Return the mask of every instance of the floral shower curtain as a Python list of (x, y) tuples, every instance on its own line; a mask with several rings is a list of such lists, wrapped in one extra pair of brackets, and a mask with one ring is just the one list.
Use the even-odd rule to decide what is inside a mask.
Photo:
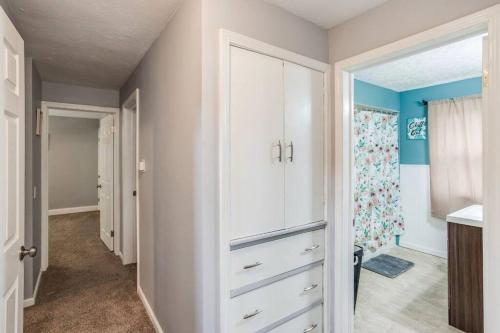
[(404, 224), (400, 196), (399, 150), (398, 141), (398, 114), (363, 106), (356, 105), (354, 115), (354, 166), (355, 172), (354, 177), (354, 217), (355, 239), (356, 244), (372, 251), (376, 250), (390, 242), (394, 236), (402, 234), (404, 230)]

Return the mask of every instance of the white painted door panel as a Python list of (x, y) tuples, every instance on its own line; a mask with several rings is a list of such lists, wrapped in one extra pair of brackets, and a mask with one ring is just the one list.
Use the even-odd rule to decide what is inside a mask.
[(135, 146), (136, 144), (136, 111), (127, 108), (123, 108), (122, 113), (122, 126), (121, 130), (122, 140), (122, 189), (121, 193), (122, 201), (122, 237), (123, 241), (121, 250), (123, 257), (122, 261), (125, 264), (137, 263), (136, 250), (136, 197), (133, 193), (137, 191), (136, 186), (137, 167)]
[(0, 254), (0, 333), (21, 333), (23, 329), (24, 266), (19, 257), (20, 249), (24, 242), (24, 188), (25, 166), (25, 129), (24, 42), (3, 10), (0, 7), (0, 35), (2, 40), (0, 54), (0, 90), (2, 96), (0, 100), (0, 237), (2, 250)]
[(285, 111), (285, 140), (286, 144), (285, 173), (285, 224), (287, 228), (323, 220), (324, 216), (324, 87), (323, 73), (291, 63), (284, 62)]
[(283, 139), (283, 64), (282, 60), (234, 47), (231, 49), (230, 118), (230, 162), (231, 166), (230, 185), (231, 198), (230, 213), (231, 239), (233, 239), (267, 232), (284, 228), (284, 186), (283, 155), (280, 162), (280, 151), (284, 154)]
[[(322, 299), (323, 285), (323, 266), (318, 266), (312, 269), (290, 277), (234, 298), (230, 299), (230, 332), (239, 333), (253, 333), (266, 327), (293, 313), (301, 310)], [(256, 312), (259, 312), (254, 316), (247, 318)]]
[(98, 169), (99, 199), (100, 221), (100, 237), (109, 249), (109, 250), (113, 251), (113, 239), (112, 235), (113, 227), (113, 215), (114, 211), (113, 206), (114, 179), (113, 174), (114, 168), (113, 164), (114, 156), (114, 128), (113, 130), (114, 119), (114, 115), (108, 115), (100, 120), (99, 137), (99, 148)]

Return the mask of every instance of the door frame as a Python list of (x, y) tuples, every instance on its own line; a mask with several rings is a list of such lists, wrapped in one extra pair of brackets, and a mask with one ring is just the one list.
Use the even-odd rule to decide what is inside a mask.
[(219, 30), (219, 94), (218, 99), (219, 103), (218, 110), (219, 120), (218, 153), (218, 197), (219, 203), (218, 210), (219, 214), (218, 231), (218, 256), (219, 262), (218, 273), (219, 279), (218, 286), (219, 320), (220, 333), (230, 333), (227, 326), (229, 314), (230, 284), (229, 270), (230, 250), (230, 185), (230, 48), (234, 46), (290, 62), (324, 73), (324, 158), (325, 196), (326, 200), (325, 209), (325, 220), (327, 224), (325, 231), (324, 290), (325, 297), (324, 304), (324, 331), (329, 332), (331, 316), (331, 293), (330, 282), (332, 278), (333, 258), (330, 253), (330, 246), (333, 235), (332, 218), (333, 214), (332, 195), (332, 163), (331, 124), (332, 120), (330, 104), (330, 65), (276, 46), (224, 29)]
[(120, 248), (120, 194), (120, 176), (119, 157), (120, 137), (119, 133), (120, 115), (119, 108), (106, 107), (42, 101), (41, 105), (42, 113), (41, 152), (41, 229), (42, 236), (41, 239), (41, 249), (42, 253), (41, 266), (41, 271), (46, 271), (49, 264), (49, 226), (48, 221), (49, 211), (48, 207), (49, 197), (48, 183), (49, 177), (48, 145), (49, 113), (52, 110), (56, 110), (60, 113), (72, 113), (79, 112), (78, 116), (85, 118), (84, 112), (114, 114), (114, 160), (119, 163), (114, 162), (113, 173), (114, 191), (113, 206), (113, 228), (115, 232), (113, 242), (115, 247)]
[[(139, 200), (140, 196), (139, 185), (139, 172), (138, 168), (139, 154), (139, 89), (135, 89), (123, 103), (121, 107), (122, 117), (122, 124), (126, 116), (125, 112), (133, 112), (135, 115), (135, 127), (133, 130), (135, 133), (135, 180), (135, 189), (136, 193), (135, 202), (135, 260), (133, 259), (134, 255), (133, 254), (134, 244), (129, 238), (124, 235), (131, 230), (124, 225), (125, 221), (122, 221), (122, 228), (123, 242), (120, 256), (124, 265), (133, 263), (137, 263), (137, 282), (139, 286), (139, 217), (140, 219), (139, 210)], [(121, 159), (121, 168), (125, 164), (124, 145), (121, 145), (120, 157)], [(132, 133), (125, 133), (125, 128), (122, 127), (122, 135), (129, 135)], [(127, 203), (121, 202), (123, 209)]]
[(484, 226), (483, 231), (485, 332), (492, 332), (500, 326), (500, 317), (496, 314), (500, 308), (500, 286), (494, 282), (500, 280), (500, 268), (497, 263), (500, 262), (500, 224), (489, 221), (500, 221), (500, 172), (500, 156), (494, 149), (500, 146), (500, 135), (496, 135), (500, 129), (500, 113), (491, 111), (500, 109), (500, 95), (494, 93), (500, 89), (500, 4), (406, 38), (335, 63), (334, 84), (332, 93), (334, 97), (335, 169), (334, 195), (335, 215), (333, 253), (335, 265), (333, 279), (334, 314), (333, 333), (352, 333), (354, 325), (354, 299), (353, 290), (354, 286), (353, 249), (354, 234), (352, 226), (353, 215), (352, 204), (353, 165), (352, 150), (352, 126), (354, 83), (353, 72), (368, 66), (398, 58), (483, 31), (489, 34), (489, 67), (485, 75), (488, 81), (483, 90), (487, 97), (488, 106), (483, 117), (484, 132), (483, 137), (484, 150), (483, 165), (484, 198), (483, 209)]

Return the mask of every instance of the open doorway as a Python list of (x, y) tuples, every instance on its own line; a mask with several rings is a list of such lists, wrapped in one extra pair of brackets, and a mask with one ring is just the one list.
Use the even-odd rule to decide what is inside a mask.
[(357, 250), (357, 298), (354, 332), (365, 333), (378, 332), (381, 327), (390, 327), (390, 331), (405, 332), (483, 332), (482, 255), (482, 120), (484, 103), (482, 98), (483, 74), (483, 40), (486, 34), (478, 34), (388, 62), (368, 67), (354, 73), (354, 115), (352, 119), (353, 137), (353, 195), (354, 243)]
[[(463, 202), (471, 211), (464, 211), (456, 206), (457, 211), (446, 211), (446, 231), (449, 237), (447, 247), (448, 262), (445, 266), (449, 272), (463, 274), (465, 270), (460, 268), (460, 259), (467, 258), (472, 261), (471, 254), (477, 255), (470, 271), (476, 274), (474, 286), (452, 286), (453, 274), (445, 274), (449, 280), (449, 299), (450, 303), (444, 305), (445, 321), (443, 330), (453, 329), (448, 324), (459, 327), (457, 323), (452, 323), (454, 307), (463, 306), (478, 312), (472, 332), (482, 332), (483, 324), (485, 332), (494, 327), (495, 317), (491, 312), (495, 309), (496, 299), (490, 295), (497, 290), (492, 283), (496, 273), (493, 264), (496, 253), (495, 248), (497, 242), (496, 225), (490, 222), (496, 220), (497, 214), (493, 201), (498, 195), (498, 186), (494, 183), (496, 162), (493, 151), (497, 120), (495, 111), (498, 107), (498, 101), (493, 90), (498, 83), (497, 68), (495, 67), (498, 42), (494, 23), (498, 14), (497, 10), (491, 9), (469, 16), (419, 34), (336, 63), (335, 68), (335, 118), (336, 122), (335, 159), (335, 173), (341, 181), (335, 181), (336, 202), (335, 243), (335, 268), (333, 273), (336, 283), (333, 291), (335, 300), (335, 330), (341, 332), (352, 332), (356, 330), (354, 313), (355, 293), (355, 270), (353, 266), (353, 244), (355, 237), (355, 231), (353, 227), (355, 207), (354, 188), (355, 183), (353, 146), (355, 142), (355, 130), (352, 126), (356, 111), (355, 90), (355, 74), (371, 67), (384, 64), (467, 39), (474, 36), (487, 35), (484, 45), (480, 82), (482, 90), (481, 102), (477, 103), (482, 105), (482, 132), (479, 136), (482, 147), (482, 158), (476, 157), (475, 167), (481, 169), (484, 188), (482, 192), (483, 211), (470, 203)], [(435, 109), (436, 103), (444, 99), (448, 104), (455, 103), (460, 109), (459, 99), (473, 99), (477, 94), (472, 93), (460, 96), (430, 96), (421, 99), (417, 102), (431, 109)], [(453, 227), (459, 225), (474, 228), (474, 232), (465, 236)], [(431, 127), (437, 122), (429, 112), (429, 137), (438, 138)], [(457, 300), (453, 298), (462, 292), (469, 293), (467, 300)], [(474, 215), (466, 219), (474, 226), (461, 223), (465, 220), (462, 215)], [(388, 327), (375, 321), (371, 328)], [(446, 316), (446, 305), (450, 306), (449, 316)], [(456, 177), (451, 181), (458, 183), (463, 182)], [(421, 324), (416, 331), (421, 331), (426, 328)], [(457, 149), (453, 147), (445, 153), (452, 153)], [(377, 307), (382, 311), (386, 310), (382, 304)], [(400, 234), (399, 240), (404, 242), (404, 235)], [(458, 314), (460, 318), (473, 318)], [(455, 255), (458, 248), (462, 255)], [(412, 311), (410, 306), (402, 310)], [(414, 119), (413, 125), (421, 122)], [(403, 299), (412, 297), (403, 294)], [(392, 326), (396, 330), (402, 326)], [(469, 328), (459, 328), (469, 332)], [(446, 147), (440, 146), (438, 152)], [(472, 294), (482, 296), (473, 298)], [(420, 318), (425, 322), (428, 318)], [(453, 267), (451, 272), (448, 266)]]
[(100, 240), (105, 244), (110, 252), (120, 248), (120, 206), (119, 151), (120, 143), (118, 134), (119, 110), (115, 108), (111, 108), (48, 102), (42, 102), (43, 125), (47, 130), (42, 132), (42, 189), (42, 233), (42, 270), (47, 270), (50, 256), (49, 237), (49, 216), (55, 216), (75, 213), (98, 212), (97, 220)]

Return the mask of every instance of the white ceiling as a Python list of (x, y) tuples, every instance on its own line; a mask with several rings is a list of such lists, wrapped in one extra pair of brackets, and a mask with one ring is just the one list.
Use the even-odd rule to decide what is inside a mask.
[(471, 38), (456, 42), (393, 61), (368, 68), (355, 73), (355, 78), (373, 84), (400, 92), (420, 88), (481, 76), (482, 74), (482, 35)]
[(118, 88), (123, 84), (142, 57), (163, 29), (175, 11), (180, 0), (49, 0), (8, 0), (8, 5), (15, 22), (25, 42), (26, 54), (33, 57), (43, 80), (107, 88)]
[(330, 29), (334, 26), (339, 24), (382, 4), (388, 0), (266, 0), (266, 1), (282, 8), (296, 15), (314, 23), (326, 29)]

